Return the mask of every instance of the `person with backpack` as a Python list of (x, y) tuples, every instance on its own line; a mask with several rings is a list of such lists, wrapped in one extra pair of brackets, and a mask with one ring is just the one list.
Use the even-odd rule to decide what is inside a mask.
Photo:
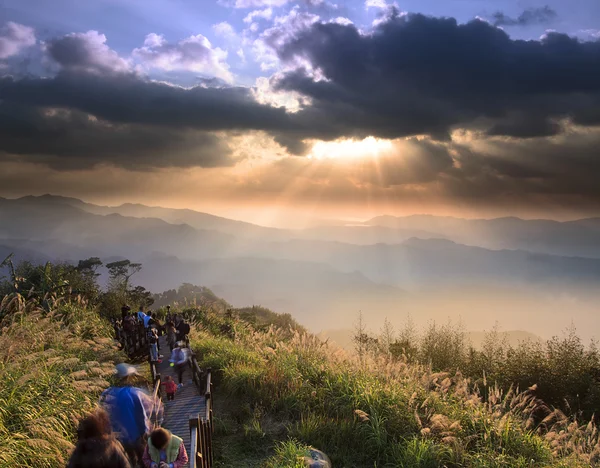
[(116, 365), (116, 373), (119, 380), (118, 385), (110, 387), (101, 394), (100, 403), (109, 415), (111, 427), (128, 456), (132, 466), (135, 467), (139, 465), (144, 451), (147, 435), (152, 427), (151, 418), (153, 411), (159, 415), (163, 412), (160, 400), (155, 401), (141, 389), (133, 385), (138, 374), (135, 367), (125, 363)]
[(158, 352), (158, 335), (154, 326), (150, 325), (147, 329), (147, 336), (149, 347), (150, 359), (151, 361), (160, 363), (162, 362), (161, 357)]

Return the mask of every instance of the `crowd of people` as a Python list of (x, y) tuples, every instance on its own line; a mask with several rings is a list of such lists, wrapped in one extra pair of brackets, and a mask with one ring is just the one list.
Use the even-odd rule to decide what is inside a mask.
[[(139, 387), (141, 379), (136, 368), (126, 362), (116, 365), (116, 375), (117, 383), (104, 391), (100, 398), (100, 404), (98, 408), (81, 421), (78, 431), (78, 441), (66, 468), (180, 468), (188, 463), (188, 456), (182, 439), (161, 427), (153, 427), (152, 417), (161, 422), (164, 409), (161, 401), (153, 399), (147, 390)], [(142, 324), (147, 332), (151, 360), (160, 363), (163, 356), (159, 354), (159, 336), (164, 333), (171, 352), (170, 361), (178, 377), (179, 385), (168, 375), (163, 383), (168, 400), (174, 400), (177, 390), (183, 386), (183, 375), (189, 361), (189, 355), (185, 340), (191, 328), (178, 314), (171, 315), (170, 307), (163, 325), (141, 306), (136, 314), (131, 314), (131, 307), (124, 305), (122, 309), (122, 318), (117, 336), (121, 338), (132, 332)]]
[(142, 325), (146, 332), (150, 348), (149, 351), (152, 362), (161, 362), (162, 357), (159, 353), (159, 336), (166, 334), (166, 340), (171, 352), (176, 347), (178, 342), (184, 341), (190, 330), (190, 325), (178, 314), (171, 314), (170, 310), (170, 306), (167, 306), (167, 314), (163, 323), (150, 311), (145, 311), (144, 305), (140, 305), (139, 309), (136, 313), (132, 313), (131, 309), (128, 305), (124, 305), (121, 310), (121, 320), (112, 320), (117, 340), (124, 344)]

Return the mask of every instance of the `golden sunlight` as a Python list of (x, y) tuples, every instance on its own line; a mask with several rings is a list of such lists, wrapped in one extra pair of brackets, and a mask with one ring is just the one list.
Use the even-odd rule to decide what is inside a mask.
[(312, 150), (308, 157), (312, 159), (352, 159), (370, 157), (377, 157), (381, 152), (392, 150), (392, 142), (389, 140), (380, 139), (372, 137), (368, 137), (362, 140), (355, 140), (351, 139), (337, 140), (329, 142), (322, 141), (318, 141), (313, 145)]

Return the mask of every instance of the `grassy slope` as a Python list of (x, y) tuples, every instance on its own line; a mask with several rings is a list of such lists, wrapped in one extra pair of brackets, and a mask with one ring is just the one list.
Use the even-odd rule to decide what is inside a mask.
[(549, 434), (533, 424), (532, 412), (539, 403), (529, 394), (491, 395), (487, 404), (471, 391), (467, 380), (458, 375), (434, 374), (421, 367), (381, 361), (361, 365), (335, 352), (312, 336), (273, 330), (257, 332), (245, 322), (205, 314), (202, 323), (204, 330), (195, 335), (193, 345), (201, 358), (201, 365), (214, 369), (217, 387), (216, 399), (221, 401), (215, 412), (218, 466), (258, 467), (267, 466), (286, 468), (297, 453), (297, 443), (311, 445), (328, 452), (335, 467), (377, 467), (390, 466), (413, 467), (560, 467), (590, 466), (590, 456), (595, 440), (590, 431), (558, 422)]
[(0, 466), (45, 468), (64, 467), (76, 438), (77, 421), (95, 406), (100, 392), (110, 384), (107, 380), (114, 370), (114, 361), (123, 358), (114, 346), (109, 325), (98, 317), (97, 313), (87, 309), (81, 304), (58, 303), (49, 314), (16, 298), (10, 307), (6, 300), (3, 307), (18, 311), (4, 320), (0, 337)]

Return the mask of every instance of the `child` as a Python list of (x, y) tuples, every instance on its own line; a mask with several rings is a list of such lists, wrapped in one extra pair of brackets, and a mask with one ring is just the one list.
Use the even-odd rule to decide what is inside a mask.
[(181, 468), (188, 464), (188, 456), (182, 439), (174, 435), (169, 431), (163, 428), (157, 428), (149, 436), (142, 460), (145, 468)]
[(177, 385), (174, 381), (171, 376), (166, 376), (165, 381), (160, 385), (165, 385), (166, 392), (167, 396), (167, 400), (174, 400), (174, 396), (177, 389)]

